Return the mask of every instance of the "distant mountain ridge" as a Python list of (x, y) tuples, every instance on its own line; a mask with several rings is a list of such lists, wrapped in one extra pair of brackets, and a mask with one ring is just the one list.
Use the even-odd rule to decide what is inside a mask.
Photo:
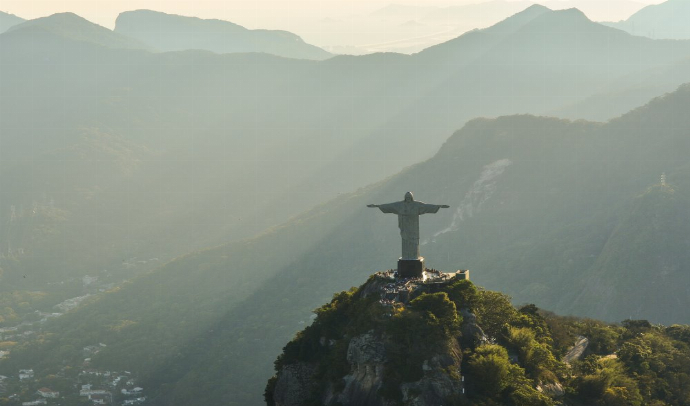
[(178, 51), (190, 49), (206, 50), (218, 53), (263, 52), (285, 57), (318, 60), (327, 59), (333, 55), (315, 46), (305, 43), (298, 35), (285, 31), (263, 30), (250, 30), (231, 22), (220, 20), (206, 20), (195, 17), (189, 17), (148, 10), (137, 10), (120, 13), (116, 21), (115, 32), (135, 38), (160, 51)]
[(626, 20), (618, 22), (605, 22), (603, 24), (626, 31), (632, 34), (654, 38), (679, 39), (690, 39), (690, 2), (683, 0), (668, 0), (662, 3), (650, 5), (639, 11)]
[(86, 42), (110, 48), (133, 49), (147, 49), (149, 47), (140, 41), (121, 35), (101, 26), (91, 22), (73, 13), (68, 12), (66, 13), (60, 13), (49, 16), (26, 21), (9, 28), (5, 36), (14, 36), (23, 35), (30, 32), (32, 35), (41, 34), (45, 34), (54, 36), (73, 41)]
[(26, 21), (26, 20), (18, 16), (0, 11), (0, 34), (6, 31), (11, 27)]

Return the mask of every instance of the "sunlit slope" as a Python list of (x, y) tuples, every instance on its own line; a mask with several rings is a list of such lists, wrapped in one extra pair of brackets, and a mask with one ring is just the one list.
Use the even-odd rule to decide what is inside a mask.
[[(383, 203), (401, 199), (409, 189), (418, 199), (431, 203), (449, 204), (452, 208), (421, 217), (423, 243), (421, 250), (429, 267), (451, 271), (460, 268), (470, 268), (472, 279), (490, 288), (502, 288), (519, 302), (530, 301), (544, 307), (581, 315), (601, 315), (612, 321), (630, 317), (670, 323), (690, 320), (688, 296), (677, 295), (678, 307), (670, 314), (659, 294), (676, 291), (686, 284), (683, 243), (667, 245), (658, 241), (664, 231), (634, 231), (650, 227), (637, 221), (639, 196), (657, 183), (664, 171), (680, 206), (658, 209), (664, 225), (676, 218), (690, 188), (686, 179), (689, 121), (685, 109), (690, 99), (690, 87), (685, 87), (607, 124), (522, 115), (473, 120), (452, 136), (432, 159), (408, 168), (389, 179), (317, 207), (257, 239), (195, 253), (173, 262), (55, 323), (42, 346), (14, 350), (6, 366), (16, 367), (28, 356), (47, 374), (60, 359), (79, 363), (80, 351), (61, 353), (53, 351), (68, 342), (76, 349), (96, 339), (109, 345), (92, 360), (95, 366), (111, 368), (135, 365), (145, 375), (147, 388), (158, 389), (161, 404), (187, 404), (193, 398), (215, 403), (259, 404), (263, 381), (270, 375), (272, 358), (291, 335), (309, 320), (309, 311), (338, 290), (354, 285), (373, 270), (393, 268), (399, 255), (400, 239), (395, 217), (365, 207), (367, 203)], [(677, 268), (659, 269), (666, 276), (654, 279), (654, 289), (641, 296), (637, 290), (617, 289), (650, 272), (654, 264), (677, 264)], [(601, 279), (617, 293), (602, 299), (591, 286)], [(682, 241), (687, 241), (682, 220), (670, 230)], [(628, 260), (642, 256), (665, 259), (649, 261)], [(643, 301), (643, 306), (630, 307), (630, 301)]]
[(260, 52), (292, 58), (318, 60), (327, 59), (333, 55), (320, 48), (306, 43), (298, 36), (287, 31), (267, 30), (250, 30), (231, 22), (219, 20), (207, 20), (147, 10), (121, 12), (116, 21), (115, 32), (130, 36), (150, 45), (160, 51), (178, 51), (192, 49), (201, 49), (219, 53)]

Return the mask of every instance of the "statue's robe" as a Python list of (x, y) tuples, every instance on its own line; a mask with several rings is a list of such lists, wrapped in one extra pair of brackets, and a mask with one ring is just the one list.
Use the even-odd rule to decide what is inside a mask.
[(417, 201), (400, 201), (398, 202), (379, 205), (378, 208), (384, 213), (392, 213), (398, 215), (398, 222), (402, 239), (402, 259), (410, 259), (415, 260), (419, 258), (419, 240), (420, 236), (419, 225), (419, 215), (430, 213), (437, 213), (441, 205), (428, 204)]

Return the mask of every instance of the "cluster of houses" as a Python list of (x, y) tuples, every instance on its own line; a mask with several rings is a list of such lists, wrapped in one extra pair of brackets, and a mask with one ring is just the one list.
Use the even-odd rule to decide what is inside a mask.
[(140, 397), (138, 398), (126, 400), (123, 402), (123, 406), (138, 405), (140, 405), (144, 403), (146, 399), (146, 397)]
[(32, 401), (27, 401), (22, 403), (22, 406), (28, 406), (47, 405), (47, 399), (54, 399), (59, 398), (60, 393), (52, 390), (46, 387), (44, 387), (37, 390), (36, 395), (41, 396), (37, 399)]
[(24, 339), (34, 334), (35, 332), (30, 330), (26, 331), (19, 331), (21, 327), (29, 326), (33, 324), (29, 322), (24, 322), (18, 326), (10, 327), (0, 328), (0, 340), (6, 341), (9, 340), (16, 341)]
[[(92, 369), (83, 369), (78, 376), (78, 381), (91, 383), (82, 384), (79, 393), (79, 397), (86, 397), (94, 405), (120, 405), (125, 406), (142, 405), (147, 401), (142, 387), (136, 386), (130, 372), (126, 371), (122, 373)], [(34, 393), (34, 399), (21, 402), (22, 406), (50, 405), (52, 399), (60, 399), (70, 395), (69, 393), (62, 396), (59, 392), (46, 387), (42, 387)], [(31, 369), (23, 369), (18, 372), (19, 384), (27, 385), (34, 381), (35, 372)], [(0, 375), (0, 384), (4, 385), (4, 381), (9, 378)], [(9, 397), (19, 400), (18, 394)]]
[(95, 405), (112, 404), (112, 393), (104, 389), (94, 389), (91, 384), (86, 384), (81, 386), (81, 389), (79, 395), (83, 397), (87, 397)]
[(47, 400), (45, 398), (41, 398), (33, 401), (24, 402), (23, 401), (22, 406), (30, 406), (45, 405), (47, 404)]
[(104, 385), (109, 387), (109, 389), (96, 388), (91, 384), (83, 384), (78, 395), (87, 397), (95, 405), (113, 405), (114, 392), (119, 387), (121, 387), (123, 382), (125, 387), (120, 389), (121, 396), (132, 397), (132, 399), (125, 399), (122, 405), (136, 405), (143, 404), (147, 398), (143, 394), (143, 388), (136, 386), (134, 380), (130, 378), (130, 373), (125, 370), (125, 375), (123, 375), (108, 371), (88, 370), (83, 370), (79, 375), (83, 377), (100, 377), (105, 378)]
[(22, 381), (34, 378), (34, 373), (33, 369), (21, 369), (18, 374), (20, 381)]

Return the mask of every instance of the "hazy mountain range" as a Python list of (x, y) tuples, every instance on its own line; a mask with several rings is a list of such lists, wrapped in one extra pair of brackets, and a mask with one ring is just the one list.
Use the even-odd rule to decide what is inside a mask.
[[(263, 54), (214, 54), (202, 51), (156, 53), (146, 50), (152, 46), (100, 27), (72, 14), (61, 14), (20, 24), (0, 37), (3, 62), (2, 101), (2, 189), (0, 208), (6, 231), (0, 241), (12, 259), (2, 261), (4, 287), (25, 289), (105, 270), (116, 280), (158, 264), (140, 264), (154, 257), (162, 260), (203, 247), (253, 235), (334, 196), (394, 174), (402, 168), (432, 155), (449, 134), (473, 117), (518, 113), (542, 113), (575, 105), (600, 94), (608, 86), (646, 86), (647, 92), (678, 85), (687, 79), (683, 67), (690, 55), (690, 42), (654, 40), (633, 36), (592, 22), (576, 10), (554, 11), (536, 5), (490, 28), (469, 33), (415, 55), (381, 54), (359, 57), (340, 56), (321, 62), (289, 59)], [(637, 99), (596, 109), (596, 118), (608, 118), (634, 106)], [(653, 75), (677, 67), (678, 75)]]
[(336, 53), (359, 54), (378, 52), (388, 52), (415, 53), (429, 47), (456, 37), (469, 30), (488, 27), (534, 4), (540, 4), (555, 10), (578, 8), (594, 21), (612, 20), (615, 15), (620, 19), (626, 18), (644, 6), (639, 2), (625, 0), (594, 1), (590, 0), (552, 1), (515, 1), (494, 0), (479, 2), (464, 2), (447, 6), (441, 6), (433, 4), (404, 4), (392, 3), (371, 12), (363, 12), (352, 15), (336, 14), (313, 21), (306, 18), (282, 22), (294, 31), (302, 33), (305, 38)]
[(293, 58), (321, 60), (328, 58), (333, 55), (315, 46), (307, 44), (298, 36), (287, 31), (251, 30), (230, 22), (218, 20), (204, 20), (194, 17), (187, 17), (148, 10), (138, 10), (121, 13), (116, 20), (115, 32), (120, 33), (139, 40), (150, 45), (160, 51), (178, 51), (192, 49), (203, 49), (218, 53), (261, 52)]
[[(688, 172), (687, 163), (690, 91), (686, 86), (619, 117), (615, 117), (689, 80), (690, 41), (648, 39), (593, 22), (578, 10), (553, 11), (535, 5), (487, 29), (476, 30), (413, 55), (336, 56), (322, 61), (289, 58), (262, 53), (219, 54), (208, 49), (159, 52), (144, 30), (138, 39), (105, 29), (70, 13), (24, 22), (0, 35), (0, 58), (3, 62), (0, 97), (0, 260), (2, 293), (44, 291), (65, 298), (84, 293), (83, 275), (97, 275), (110, 284), (88, 304), (40, 327), (35, 338), (16, 346), (0, 365), (0, 374), (30, 365), (43, 377), (66, 365), (82, 365), (83, 347), (101, 342), (108, 346), (92, 358), (93, 366), (136, 371), (159, 404), (180, 405), (203, 399), (210, 404), (257, 404), (273, 359), (287, 339), (309, 321), (309, 312), (335, 292), (356, 284), (372, 272), (393, 267), (399, 253), (399, 235), (394, 218), (366, 208), (365, 204), (396, 201), (411, 189), (420, 200), (451, 205), (453, 209), (422, 218), (423, 254), (431, 267), (447, 270), (471, 268), (473, 280), (544, 308), (613, 320), (631, 317), (661, 322), (688, 322)], [(549, 112), (607, 122), (572, 121), (538, 116)], [(181, 18), (179, 24), (220, 24), (228, 30), (234, 25)], [(16, 310), (31, 313), (37, 304), (17, 301)], [(664, 171), (669, 183), (659, 184)]]
[[(340, 56), (321, 62), (289, 59), (262, 54), (214, 54), (202, 51), (156, 53), (147, 51), (141, 42), (95, 25), (69, 13), (22, 23), (0, 37), (3, 62), (2, 102), (3, 170), (0, 210), (6, 225), (15, 213), (10, 231), (1, 236), (2, 247), (25, 252), (17, 260), (3, 262), (5, 286), (31, 287), (37, 281), (48, 282), (101, 270), (118, 273), (132, 259), (166, 258), (231, 239), (249, 237), (327, 199), (382, 178), (431, 155), (452, 132), (472, 117), (519, 113), (542, 113), (588, 99), (616, 81), (657, 85), (650, 72), (675, 66), (690, 56), (690, 42), (654, 40), (633, 36), (592, 22), (576, 10), (556, 11), (534, 6), (488, 29), (475, 31), (415, 55), (381, 54), (359, 57)], [(597, 117), (616, 115), (619, 105), (597, 109)], [(663, 77), (663, 86), (678, 86), (685, 76)]]

